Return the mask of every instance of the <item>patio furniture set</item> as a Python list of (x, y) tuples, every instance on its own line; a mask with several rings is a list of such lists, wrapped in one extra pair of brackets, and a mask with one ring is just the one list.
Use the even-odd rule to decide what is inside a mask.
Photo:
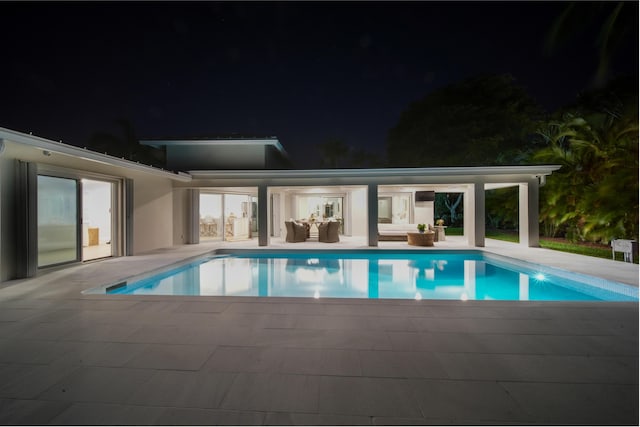
[(286, 231), (287, 229), (286, 242), (292, 243), (304, 242), (308, 239), (315, 238), (316, 232), (318, 242), (331, 243), (339, 242), (339, 228), (340, 224), (336, 221), (318, 222), (285, 221)]

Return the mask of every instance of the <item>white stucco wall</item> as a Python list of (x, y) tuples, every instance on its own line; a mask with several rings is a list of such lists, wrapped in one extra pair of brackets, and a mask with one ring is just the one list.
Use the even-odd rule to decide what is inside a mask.
[(173, 208), (173, 220), (172, 218), (173, 226), (173, 245), (179, 245), (186, 244), (189, 233), (188, 225), (189, 227), (189, 216), (190, 200), (188, 196), (188, 189), (176, 188), (178, 189), (173, 189), (173, 198), (172, 202)]
[(434, 202), (415, 202), (414, 213), (414, 224), (421, 224), (434, 225)]
[(134, 181), (134, 220), (133, 253), (137, 254), (155, 249), (172, 246), (174, 238), (173, 227), (174, 210), (173, 201), (173, 188), (170, 179), (139, 176)]
[(350, 216), (351, 222), (351, 230), (350, 235), (355, 236), (366, 236), (368, 233), (367, 222), (368, 212), (367, 191), (366, 186), (362, 188), (354, 189), (350, 194), (350, 208), (351, 212)]

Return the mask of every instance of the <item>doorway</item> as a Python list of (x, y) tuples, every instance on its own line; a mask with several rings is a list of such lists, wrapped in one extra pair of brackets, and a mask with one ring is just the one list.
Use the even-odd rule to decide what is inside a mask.
[(113, 256), (113, 204), (114, 199), (113, 194), (113, 184), (109, 182), (86, 179), (81, 179), (82, 195), (82, 260), (85, 261)]

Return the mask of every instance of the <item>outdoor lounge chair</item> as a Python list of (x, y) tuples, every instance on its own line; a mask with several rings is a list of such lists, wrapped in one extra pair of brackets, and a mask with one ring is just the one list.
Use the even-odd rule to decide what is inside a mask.
[(332, 243), (339, 242), (339, 222), (335, 221), (329, 221), (318, 225), (318, 238), (319, 242)]
[(296, 222), (290, 221), (285, 221), (285, 224), (287, 232), (286, 238), (286, 242), (292, 243), (299, 242), (304, 242), (307, 237), (307, 231), (305, 226)]

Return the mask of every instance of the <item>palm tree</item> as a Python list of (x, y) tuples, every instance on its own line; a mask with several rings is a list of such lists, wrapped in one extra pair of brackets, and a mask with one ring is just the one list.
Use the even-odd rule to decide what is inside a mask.
[(599, 87), (605, 84), (609, 76), (612, 58), (616, 52), (617, 47), (629, 37), (637, 38), (637, 34), (631, 31), (637, 24), (637, 9), (634, 10), (634, 2), (621, 2), (616, 3), (608, 2), (570, 2), (556, 19), (547, 34), (545, 49), (549, 55), (571, 38), (582, 32), (590, 26), (596, 24), (599, 28), (598, 36), (593, 42), (597, 49), (596, 53), (598, 60), (598, 65), (594, 75), (594, 86)]
[(637, 115), (620, 112), (592, 112), (581, 117), (571, 114), (565, 114), (561, 121), (550, 123), (540, 134), (548, 145), (534, 155), (534, 160), (562, 165), (560, 171), (549, 178), (547, 185), (542, 189), (541, 219), (549, 224), (552, 232), (565, 232), (570, 239), (608, 242), (614, 238), (635, 238), (638, 234), (638, 130)]

